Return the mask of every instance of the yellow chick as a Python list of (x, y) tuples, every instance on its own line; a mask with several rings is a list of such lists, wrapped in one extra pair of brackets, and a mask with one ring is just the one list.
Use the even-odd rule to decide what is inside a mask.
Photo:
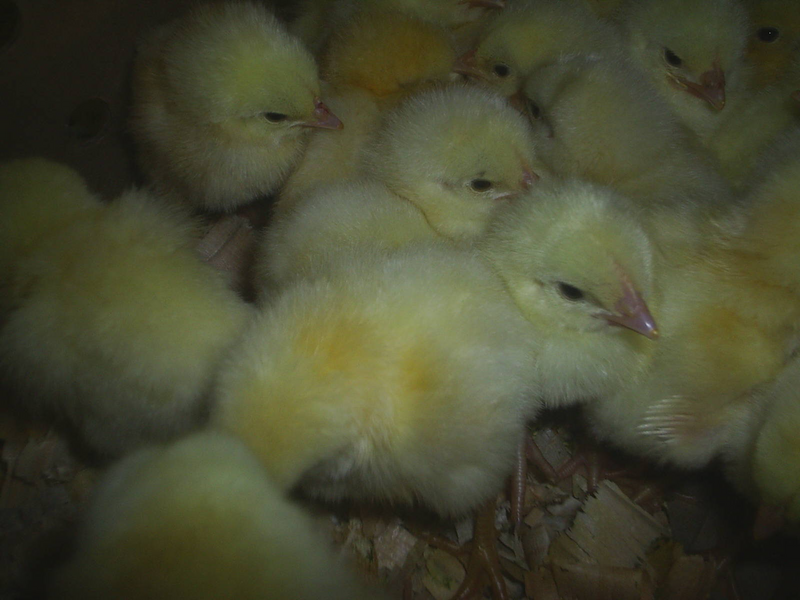
[(0, 257), (3, 298), (0, 331), (0, 362), (9, 381), (18, 389), (21, 407), (36, 415), (60, 419), (79, 434), (79, 439), (94, 451), (106, 455), (120, 454), (143, 442), (170, 438), (201, 423), (207, 409), (206, 399), (217, 364), (247, 323), (252, 310), (228, 288), (222, 275), (198, 260), (193, 251), (194, 238), (191, 223), (156, 203), (150, 195), (134, 189), (108, 205), (93, 196), (73, 171), (44, 159), (16, 160), (0, 166), (0, 203), (3, 250)]
[(345, 25), (360, 11), (386, 11), (404, 14), (447, 29), (455, 43), (460, 47), (470, 42), (476, 29), (492, 9), (499, 9), (505, 6), (505, 0), (302, 0), (300, 4), (298, 17), (290, 27), (315, 53), (323, 51), (330, 35), (340, 27)]
[(746, 55), (753, 72), (753, 84), (758, 88), (771, 85), (781, 78), (794, 59), (800, 42), (800, 13), (795, 2), (791, 0), (747, 0), (746, 3), (751, 23)]
[(214, 424), (243, 439), (283, 490), (298, 485), (329, 500), (344, 496), (407, 503), (417, 500), (444, 515), (464, 514), (496, 494), (510, 472), (526, 421), (539, 407), (530, 378), (536, 338), (494, 274), (476, 254), (459, 251), (447, 244), (419, 244), (387, 254), (368, 247), (337, 255), (316, 277), (299, 279), (262, 307), (262, 312), (220, 374)]
[(281, 213), (315, 186), (345, 179), (355, 174), (359, 164), (359, 154), (373, 133), (379, 128), (380, 114), (423, 86), (448, 81), (456, 54), (444, 28), (398, 12), (363, 10), (334, 32), (322, 58), (323, 76), (329, 87), (326, 97), (332, 110), (348, 124), (344, 131), (316, 130), (312, 135), (302, 161), (281, 190), (275, 211)]
[(524, 85), (521, 101), (533, 127), (538, 156), (557, 175), (579, 177), (619, 190), (645, 209), (646, 222), (654, 239), (671, 261), (676, 262), (685, 252), (693, 253), (697, 246), (705, 241), (709, 217), (726, 212), (731, 204), (731, 190), (709, 157), (647, 81), (642, 80), (633, 66), (626, 60), (593, 59), (580, 56), (536, 69)]
[(454, 86), (420, 92), (384, 118), (382, 128), (364, 151), (363, 177), (372, 183), (346, 182), (334, 187), (319, 187), (297, 201), (291, 210), (282, 210), (266, 237), (257, 266), (260, 280), (279, 282), (291, 277), (316, 260), (325, 259), (332, 251), (372, 240), (385, 247), (393, 247), (419, 237), (441, 236), (453, 240), (471, 239), (481, 234), (494, 211), (526, 190), (542, 170), (535, 156), (529, 128), (524, 118), (500, 97), (488, 91), (472, 87)]
[(141, 169), (158, 192), (207, 211), (230, 210), (277, 189), (301, 157), (309, 128), (342, 128), (342, 124), (321, 100), (316, 63), (308, 51), (260, 4), (243, 2), (200, 5), (184, 16), (156, 30), (140, 44), (134, 68), (131, 126)]
[(800, 522), (800, 441), (797, 434), (800, 423), (800, 361), (795, 358), (767, 389), (759, 394), (765, 397), (766, 407), (764, 416), (759, 422), (760, 426), (752, 446), (745, 449), (746, 491), (755, 496), (762, 502), (783, 509), (786, 519), (796, 527)]
[(498, 212), (480, 246), (482, 252), (498, 273), (521, 312), (537, 329), (540, 344), (534, 369), (538, 388), (548, 405), (562, 405), (609, 393), (630, 380), (641, 368), (656, 346), (659, 329), (648, 305), (657, 301), (653, 252), (649, 237), (641, 225), (636, 206), (613, 190), (578, 180), (541, 182), (519, 201)]
[(757, 158), (782, 132), (800, 124), (800, 103), (794, 95), (800, 88), (800, 48), (799, 46), (784, 74), (772, 84), (757, 91), (734, 107), (725, 118), (718, 129), (707, 142), (707, 146), (716, 156), (725, 175), (738, 190), (748, 186), (753, 175), (753, 166)]
[(685, 467), (701, 467), (716, 457), (734, 451), (750, 428), (762, 402), (761, 389), (772, 384), (796, 353), (800, 323), (800, 278), (796, 267), (800, 222), (797, 218), (799, 203), (800, 162), (796, 156), (771, 172), (727, 220), (719, 224), (716, 232), (691, 264), (685, 264), (679, 269), (662, 269), (659, 274), (662, 290), (659, 319), (663, 334), (650, 364), (622, 393), (589, 404), (589, 419), (596, 433), (633, 452)]
[(504, 96), (510, 96), (519, 90), (523, 82), (534, 69), (558, 61), (565, 56), (583, 55), (602, 56), (616, 56), (623, 52), (622, 37), (613, 26), (596, 16), (583, 0), (523, 0), (512, 4), (490, 22), (482, 31), (475, 50), (466, 54), (459, 59), (457, 71), (497, 88)]
[(357, 581), (315, 531), (312, 521), (300, 508), (290, 503), (268, 478), (262, 466), (237, 439), (215, 432), (202, 432), (165, 446), (144, 448), (113, 466), (97, 489), (79, 530), (73, 557), (56, 572), (48, 594), (53, 600), (171, 600), (179, 598), (206, 600), (233, 598), (244, 600), (364, 600), (384, 597)]
[(746, 91), (748, 78), (744, 57), (748, 28), (746, 11), (739, 0), (629, 0), (624, 7), (621, 17), (626, 32), (631, 56), (642, 69), (646, 76), (684, 122), (703, 139), (718, 126), (725, 105), (736, 101)]
[(337, 254), (308, 277), (296, 280), (262, 307), (262, 314), (229, 359), (219, 378), (217, 411), (212, 423), (242, 438), (286, 490), (297, 485), (326, 498), (374, 498), (402, 502), (419, 501), (447, 516), (474, 509), (495, 493), (510, 470), (524, 420), (534, 416), (542, 401), (556, 406), (578, 401), (613, 386), (637, 369), (637, 353), (645, 352), (658, 331), (645, 301), (652, 292), (651, 254), (647, 238), (630, 213), (634, 209), (613, 192), (578, 182), (543, 184), (500, 213), (479, 254), (444, 243), (417, 242), (388, 253), (367, 244)]

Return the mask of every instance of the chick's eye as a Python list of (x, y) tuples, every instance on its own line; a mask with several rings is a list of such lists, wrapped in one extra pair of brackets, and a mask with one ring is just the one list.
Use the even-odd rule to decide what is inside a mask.
[(503, 63), (498, 63), (493, 66), (493, 73), (499, 77), (506, 78), (510, 73), (510, 67)]
[(487, 191), (492, 188), (492, 182), (486, 179), (475, 179), (469, 182), (469, 186), (473, 191), (478, 192), (483, 192)]
[(758, 39), (764, 42), (769, 43), (776, 41), (779, 37), (780, 33), (778, 29), (774, 27), (764, 27), (757, 30), (757, 35)]
[(287, 119), (287, 115), (282, 113), (272, 112), (266, 112), (262, 114), (266, 120), (272, 123), (277, 123), (283, 121)]
[(538, 104), (533, 101), (529, 99), (526, 102), (526, 108), (528, 113), (531, 118), (538, 120), (541, 116), (541, 110)]
[(567, 300), (572, 301), (577, 301), (582, 300), (585, 296), (584, 292), (580, 289), (567, 283), (560, 282), (557, 284), (559, 293)]
[(664, 53), (664, 57), (667, 63), (673, 66), (678, 67), (682, 65), (682, 59), (669, 49), (665, 47)]

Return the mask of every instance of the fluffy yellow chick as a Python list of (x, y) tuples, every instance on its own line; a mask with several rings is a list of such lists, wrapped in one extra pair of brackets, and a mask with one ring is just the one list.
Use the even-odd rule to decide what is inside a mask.
[(748, 30), (747, 15), (740, 0), (629, 0), (624, 7), (621, 17), (627, 33), (630, 54), (656, 88), (685, 123), (703, 139), (717, 127), (726, 104), (737, 101), (747, 88), (747, 75), (744, 55)]
[(800, 13), (795, 2), (791, 0), (747, 0), (746, 4), (750, 19), (750, 33), (747, 49), (747, 59), (753, 70), (753, 84), (758, 87), (771, 85), (781, 78), (791, 63), (800, 43)]
[(367, 244), (338, 254), (308, 277), (297, 280), (262, 308), (263, 313), (230, 358), (220, 377), (215, 424), (242, 438), (286, 489), (298, 485), (326, 498), (375, 498), (406, 502), (416, 499), (445, 515), (460, 514), (481, 504), (498, 489), (513, 462), (523, 420), (534, 415), (541, 401), (554, 405), (574, 402), (612, 386), (636, 365), (636, 352), (645, 352), (658, 331), (646, 303), (652, 289), (649, 243), (623, 198), (589, 184), (572, 182), (534, 189), (498, 216), (480, 256), (449, 244), (417, 242), (388, 253)]
[(55, 600), (109, 600), (116, 597), (132, 600), (214, 599), (271, 600), (351, 600), (384, 597), (360, 585), (342, 562), (336, 559), (303, 511), (289, 502), (270, 480), (259, 463), (237, 439), (215, 432), (201, 432), (164, 447), (147, 447), (115, 464), (99, 485), (79, 530), (75, 551), (70, 560), (56, 572), (48, 595)]
[(698, 467), (740, 445), (762, 402), (761, 389), (779, 377), (796, 352), (800, 319), (800, 280), (796, 266), (800, 221), (797, 217), (799, 201), (800, 162), (796, 158), (775, 169), (749, 196), (745, 204), (722, 224), (693, 263), (658, 272), (663, 292), (658, 316), (663, 333), (649, 367), (621, 393), (594, 403), (589, 408), (589, 419), (596, 432), (631, 451), (685, 467)]
[(182, 17), (156, 30), (140, 44), (134, 69), (131, 129), (137, 147), (140, 166), (157, 191), (206, 211), (231, 210), (261, 195), (268, 194), (277, 189), (301, 157), (309, 128), (341, 128), (342, 124), (321, 100), (317, 68), (311, 54), (260, 4), (242, 2), (201, 5)]
[(613, 26), (596, 16), (583, 0), (524, 0), (514, 3), (493, 19), (482, 31), (475, 50), (461, 57), (457, 67), (460, 72), (498, 88), (503, 95), (510, 96), (516, 92), (530, 73), (536, 68), (557, 61), (563, 57), (579, 54), (598, 56), (615, 56), (621, 53), (623, 47), (621, 35)]
[(557, 175), (581, 177), (619, 190), (645, 209), (646, 221), (655, 239), (673, 262), (687, 251), (691, 254), (705, 239), (708, 220), (713, 215), (727, 211), (731, 201), (731, 190), (708, 156), (647, 81), (642, 80), (634, 67), (623, 59), (593, 59), (579, 56), (537, 69), (525, 83), (521, 100), (532, 124), (536, 141), (537, 155)]
[(32, 413), (65, 421), (88, 447), (102, 454), (120, 454), (145, 441), (167, 439), (200, 423), (206, 410), (206, 398), (216, 366), (249, 320), (250, 308), (227, 288), (223, 276), (198, 260), (193, 251), (194, 237), (190, 222), (159, 206), (148, 194), (132, 190), (110, 204), (103, 204), (88, 191), (78, 175), (63, 166), (41, 159), (13, 161), (0, 166), (0, 230), (4, 242), (0, 262), (3, 296), (0, 332), (0, 358), (5, 376), (18, 389), (22, 408)]
[(708, 141), (707, 145), (717, 157), (723, 172), (736, 188), (746, 188), (754, 174), (752, 168), (758, 157), (780, 133), (800, 124), (800, 102), (794, 95), (800, 88), (800, 47), (798, 47), (788, 67), (782, 76), (772, 84), (757, 91), (731, 109), (719, 128)]
[(298, 200), (290, 210), (282, 210), (276, 222), (267, 233), (258, 268), (263, 278), (278, 281), (295, 276), (300, 269), (338, 249), (373, 240), (380, 245), (391, 247), (420, 236), (441, 236), (453, 240), (464, 240), (480, 235), (494, 211), (526, 190), (542, 170), (535, 156), (529, 128), (524, 118), (500, 97), (488, 91), (472, 87), (454, 86), (419, 93), (386, 116), (381, 129), (364, 152), (363, 178), (374, 183), (346, 182), (334, 187), (320, 187)]
[(500, 276), (521, 312), (538, 329), (540, 340), (535, 368), (537, 386), (545, 402), (551, 405), (560, 405), (608, 393), (626, 382), (638, 372), (655, 347), (659, 329), (649, 307), (657, 301), (652, 245), (638, 218), (637, 208), (624, 197), (609, 189), (578, 180), (538, 184), (521, 200), (498, 212), (486, 235), (480, 242), (481, 250)]
[(446, 244), (418, 244), (389, 254), (367, 248), (340, 255), (325, 265), (324, 273), (297, 281), (266, 305), (219, 377), (217, 410), (212, 423), (243, 439), (283, 490), (298, 485), (326, 498), (356, 497), (408, 503), (417, 500), (444, 515), (463, 514), (494, 496), (510, 472), (526, 421), (540, 404), (533, 393), (531, 374), (535, 337), (493, 273), (475, 253), (460, 252)]
[(319, 130), (314, 132), (301, 162), (281, 190), (276, 212), (282, 212), (315, 186), (345, 179), (355, 174), (359, 164), (359, 155), (364, 145), (379, 126), (380, 114), (423, 86), (448, 81), (455, 58), (455, 52), (444, 29), (415, 17), (396, 12), (364, 10), (357, 13), (334, 33), (322, 58), (323, 77), (330, 87), (330, 93), (325, 93), (331, 109), (348, 124), (342, 132)]
[(754, 444), (749, 448), (750, 454), (746, 456), (747, 484), (754, 486), (749, 492), (763, 502), (783, 510), (787, 519), (796, 526), (800, 523), (800, 441), (797, 434), (800, 422), (800, 361), (795, 358), (767, 389), (761, 393), (767, 403), (764, 417), (761, 421)]
[(300, 3), (298, 18), (291, 24), (291, 30), (301, 37), (315, 52), (323, 51), (333, 31), (346, 24), (360, 11), (387, 11), (401, 13), (432, 24), (446, 28), (459, 46), (469, 42), (474, 34), (475, 29), (492, 10), (505, 7), (505, 0), (305, 0)]

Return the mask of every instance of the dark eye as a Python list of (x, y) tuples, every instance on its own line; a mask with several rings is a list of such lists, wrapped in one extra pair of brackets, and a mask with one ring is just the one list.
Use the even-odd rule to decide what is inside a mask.
[(266, 112), (262, 114), (266, 120), (273, 123), (277, 123), (283, 121), (287, 119), (287, 115), (282, 113), (272, 112)]
[(488, 190), (492, 188), (492, 182), (488, 180), (484, 179), (475, 179), (470, 182), (469, 186), (472, 190), (478, 192), (483, 192)]
[(780, 37), (780, 32), (777, 28), (773, 27), (764, 27), (757, 30), (757, 35), (758, 39), (764, 42), (769, 43), (776, 41)]
[(664, 53), (664, 57), (668, 64), (673, 66), (678, 67), (682, 65), (682, 59), (669, 49), (665, 47)]
[(529, 115), (532, 119), (538, 120), (541, 116), (541, 110), (538, 104), (531, 100), (527, 98), (526, 104), (526, 108)]
[(559, 282), (558, 287), (559, 293), (566, 299), (570, 301), (578, 301), (584, 299), (584, 292), (580, 289), (567, 283)]
[(498, 63), (493, 66), (493, 71), (496, 76), (504, 78), (510, 74), (510, 67), (507, 65), (502, 63)]

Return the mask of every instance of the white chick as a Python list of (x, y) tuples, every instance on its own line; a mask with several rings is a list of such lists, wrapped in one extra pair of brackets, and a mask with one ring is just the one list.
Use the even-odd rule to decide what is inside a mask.
[(0, 264), (4, 299), (0, 333), (0, 362), (9, 381), (19, 390), (23, 408), (34, 414), (64, 420), (90, 449), (105, 455), (120, 454), (145, 441), (167, 439), (199, 424), (207, 410), (206, 399), (217, 364), (245, 326), (251, 309), (228, 288), (222, 275), (199, 261), (193, 250), (194, 237), (191, 223), (154, 202), (149, 194), (133, 190), (107, 205), (89, 193), (77, 174), (63, 166), (41, 159), (12, 161), (0, 167), (0, 206), (4, 247)]
[(480, 244), (483, 253), (500, 276), (523, 315), (536, 327), (540, 340), (535, 369), (537, 386), (548, 405), (562, 405), (609, 393), (629, 381), (644, 365), (656, 346), (659, 329), (650, 307), (658, 302), (652, 246), (638, 218), (637, 208), (624, 197), (610, 189), (577, 180), (539, 184), (524, 198), (498, 213)]
[(746, 71), (745, 56), (748, 28), (746, 11), (739, 0), (629, 0), (623, 8), (621, 19), (626, 30), (631, 56), (643, 70), (646, 76), (684, 122), (703, 139), (718, 126), (725, 105), (737, 102), (747, 88), (748, 75)]
[(164, 447), (147, 447), (121, 461), (109, 471), (97, 489), (79, 530), (74, 556), (56, 572), (48, 597), (60, 600), (109, 600), (116, 597), (132, 600), (214, 599), (271, 600), (351, 600), (383, 597), (357, 582), (344, 563), (336, 559), (303, 511), (289, 502), (268, 478), (262, 466), (237, 439), (215, 432), (201, 432)]
[(536, 140), (537, 155), (555, 174), (584, 178), (619, 190), (644, 208), (644, 217), (654, 239), (672, 263), (687, 253), (693, 254), (699, 244), (703, 243), (710, 218), (726, 213), (732, 203), (732, 193), (727, 183), (691, 133), (679, 121), (649, 83), (642, 80), (633, 66), (623, 59), (593, 59), (580, 56), (536, 69), (525, 83), (521, 99), (531, 122)]
[(217, 393), (218, 403), (212, 423), (243, 439), (283, 490), (301, 484), (304, 489), (330, 499), (346, 496), (407, 503), (417, 500), (444, 515), (464, 514), (496, 494), (511, 470), (526, 420), (539, 408), (530, 377), (536, 338), (490, 269), (473, 253), (460, 252), (446, 244), (419, 244), (387, 254), (368, 247), (337, 256), (317, 276), (298, 280), (269, 302), (221, 372)]
[(747, 51), (747, 59), (753, 70), (753, 84), (758, 88), (775, 83), (783, 74), (792, 61), (800, 42), (800, 15), (793, 0), (744, 0), (748, 11), (751, 25)]
[(261, 281), (279, 281), (295, 276), (298, 270), (338, 249), (375, 239), (377, 244), (391, 247), (420, 236), (433, 235), (457, 241), (472, 239), (482, 233), (493, 212), (524, 192), (543, 171), (535, 155), (529, 127), (524, 118), (500, 97), (486, 90), (470, 87), (454, 86), (418, 93), (386, 116), (381, 129), (364, 151), (364, 178), (380, 183), (344, 183), (332, 188), (320, 187), (297, 201), (291, 210), (282, 211), (277, 221), (267, 233), (257, 266)]
[(512, 4), (493, 19), (483, 30), (474, 52), (470, 52), (461, 57), (457, 65), (457, 71), (497, 88), (504, 96), (510, 96), (519, 90), (523, 82), (536, 68), (558, 61), (566, 56), (585, 55), (598, 56), (617, 56), (623, 52), (622, 38), (618, 30), (594, 14), (583, 0), (523, 0)]
[(158, 192), (204, 210), (231, 210), (255, 198), (275, 191), (300, 159), (310, 128), (341, 128), (342, 124), (321, 100), (317, 68), (310, 53), (260, 4), (242, 2), (201, 5), (182, 17), (156, 30), (140, 44), (134, 69), (131, 129), (138, 151), (138, 159), (143, 172)]

